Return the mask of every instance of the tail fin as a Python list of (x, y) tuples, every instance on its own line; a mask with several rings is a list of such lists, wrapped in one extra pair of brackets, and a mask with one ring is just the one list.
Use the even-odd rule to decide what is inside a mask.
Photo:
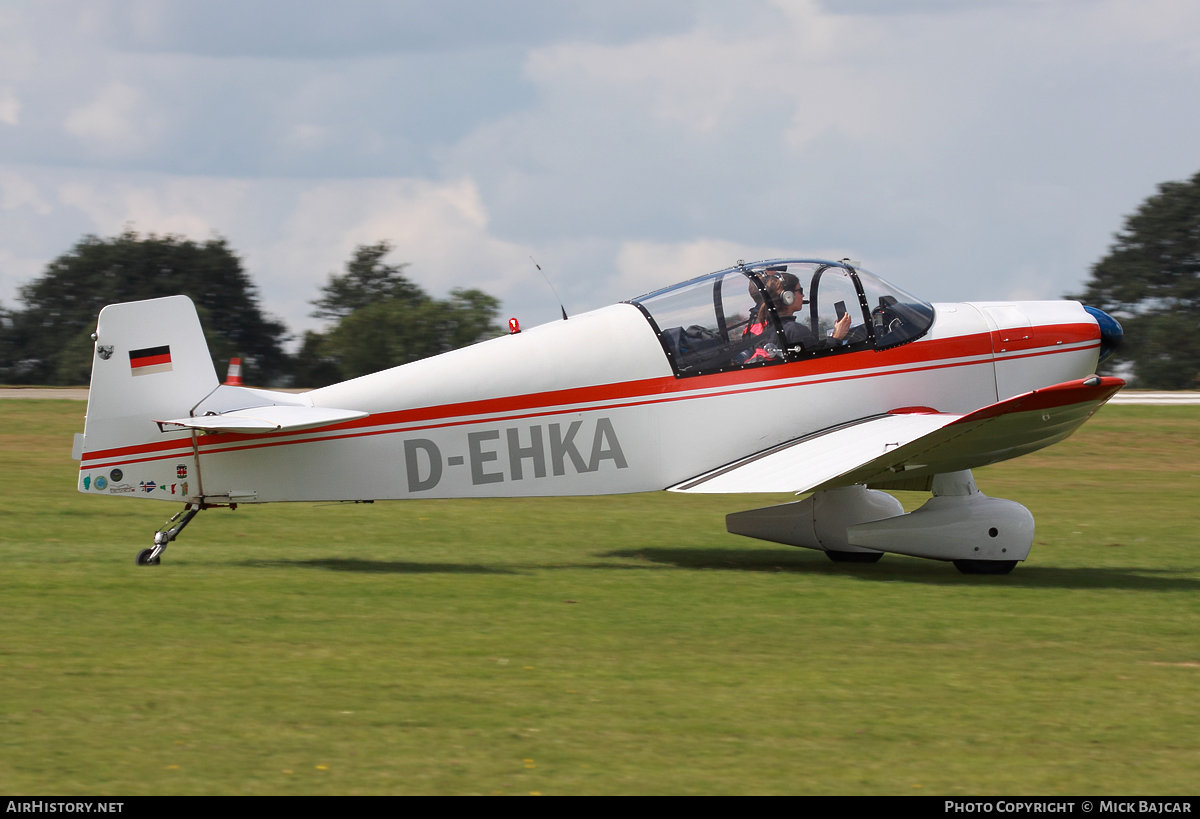
[[(79, 490), (110, 493), (119, 486), (127, 493), (143, 491), (159, 499), (180, 500), (180, 495), (163, 487), (162, 476), (187, 475), (190, 456), (190, 432), (163, 433), (152, 419), (184, 416), (219, 384), (195, 308), (189, 297), (179, 296), (111, 305), (100, 311), (96, 335), (96, 344), (82, 450)], [(159, 491), (145, 490), (146, 484)]]

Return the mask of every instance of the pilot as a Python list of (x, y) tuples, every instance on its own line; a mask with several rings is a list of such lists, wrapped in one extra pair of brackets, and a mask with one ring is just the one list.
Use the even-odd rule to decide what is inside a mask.
[[(796, 320), (795, 315), (805, 303), (803, 286), (795, 275), (784, 272), (775, 274), (772, 278), (779, 282), (777, 289), (769, 287), (774, 301), (784, 335), (789, 347), (798, 346), (805, 349), (811, 349), (817, 345), (818, 340), (807, 325)], [(836, 321), (829, 337), (835, 340), (843, 340), (849, 332), (852, 320), (850, 313), (846, 312), (841, 318)]]

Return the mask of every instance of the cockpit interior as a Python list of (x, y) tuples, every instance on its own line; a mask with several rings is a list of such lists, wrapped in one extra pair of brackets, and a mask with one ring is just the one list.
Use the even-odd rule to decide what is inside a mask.
[(629, 302), (639, 308), (654, 328), (677, 377), (716, 373), (864, 350), (884, 350), (916, 340), (927, 332), (934, 321), (934, 307), (850, 262), (780, 259), (736, 266), (644, 295)]

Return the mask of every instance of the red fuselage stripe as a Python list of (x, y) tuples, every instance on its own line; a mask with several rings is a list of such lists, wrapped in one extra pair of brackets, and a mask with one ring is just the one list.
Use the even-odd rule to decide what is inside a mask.
[[(849, 359), (858, 359), (859, 367), (821, 367), (824, 371), (872, 370), (798, 382), (772, 383), (797, 376), (793, 368), (812, 362), (800, 362), (755, 370), (686, 379), (653, 379), (399, 411), (378, 413), (359, 420), (326, 428), (319, 437), (280, 441), (261, 435), (220, 434), (203, 436), (214, 440), (200, 444), (206, 454), (434, 429), (516, 420), (586, 411), (594, 411), (724, 396), (759, 391), (991, 363), (991, 359), (938, 363), (879, 372), (877, 357), (871, 367), (861, 365), (864, 356), (884, 355), (905, 349), (876, 354), (872, 351), (832, 357), (847, 363)], [(189, 439), (104, 450), (84, 455), (88, 463), (80, 468), (96, 469), (138, 461), (169, 459), (191, 454)], [(1057, 347), (1006, 357), (1003, 361), (1093, 349), (1091, 345), (1081, 348)], [(731, 385), (745, 383), (745, 388), (705, 394), (670, 395), (666, 393)], [(579, 408), (578, 404), (625, 399), (645, 395), (645, 400), (602, 404)], [(458, 417), (462, 420), (420, 424), (399, 429), (394, 425)], [(960, 355), (979, 355), (974, 344), (957, 345)], [(926, 346), (946, 347), (945, 343), (978, 337), (961, 337), (937, 342), (926, 342)], [(912, 362), (929, 361), (934, 355), (907, 355)], [(891, 360), (882, 364), (901, 367), (910, 362)], [(325, 434), (337, 430), (347, 430), (341, 435)], [(242, 446), (227, 446), (245, 440)], [(1068, 329), (1087, 325), (1066, 325)], [(791, 374), (778, 373), (786, 368)], [(760, 376), (752, 380), (746, 374)], [(987, 342), (988, 335), (979, 334)]]

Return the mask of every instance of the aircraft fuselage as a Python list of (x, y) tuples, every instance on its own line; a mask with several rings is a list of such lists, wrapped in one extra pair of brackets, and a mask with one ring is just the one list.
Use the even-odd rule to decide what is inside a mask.
[(1099, 325), (1077, 302), (937, 303), (929, 331), (914, 341), (884, 350), (863, 349), (757, 368), (680, 377), (674, 372), (657, 333), (635, 305), (619, 304), (308, 393), (302, 397), (313, 406), (365, 411), (365, 418), (324, 428), (268, 435), (167, 433), (148, 427), (129, 445), (84, 449), (79, 490), (176, 501), (251, 502), (610, 494), (659, 490), (752, 453), (856, 419), (907, 407), (928, 407), (943, 413), (966, 413), (1023, 392), (1085, 376), (1095, 371), (1100, 345)]

